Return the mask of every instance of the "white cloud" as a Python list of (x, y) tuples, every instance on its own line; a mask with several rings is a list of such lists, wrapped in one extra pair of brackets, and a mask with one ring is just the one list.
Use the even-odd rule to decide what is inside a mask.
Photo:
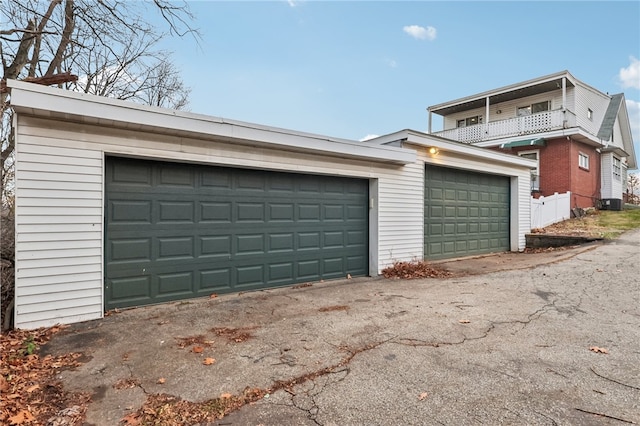
[(297, 3), (296, 4), (296, 0), (288, 0), (288, 3), (290, 7), (296, 7)]
[(437, 32), (436, 28), (429, 26), (425, 28), (421, 26), (415, 25), (411, 25), (403, 27), (403, 31), (413, 37), (417, 39), (426, 40), (424, 39), (431, 41), (435, 39)]
[(395, 60), (391, 59), (387, 61), (388, 65), (392, 68), (396, 68), (397, 66), (397, 62)]
[(371, 134), (369, 134), (359, 140), (361, 142), (362, 142), (379, 137), (379, 135)]
[(632, 87), (630, 88), (640, 89), (640, 60), (639, 60), (631, 55), (630, 60), (631, 64), (625, 68), (621, 68), (619, 72), (619, 78), (623, 88)]

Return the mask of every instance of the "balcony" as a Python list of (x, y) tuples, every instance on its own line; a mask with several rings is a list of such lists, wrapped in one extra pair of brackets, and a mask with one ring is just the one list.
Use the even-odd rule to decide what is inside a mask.
[(469, 144), (510, 137), (535, 134), (567, 128), (575, 127), (575, 114), (567, 110), (557, 110), (553, 111), (547, 111), (529, 115), (509, 119), (501, 120), (470, 126), (456, 128), (432, 133), (434, 135)]

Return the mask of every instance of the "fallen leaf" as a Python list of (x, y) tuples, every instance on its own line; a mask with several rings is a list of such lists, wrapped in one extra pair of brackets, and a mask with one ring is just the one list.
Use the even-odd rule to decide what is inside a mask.
[(470, 320), (466, 319), (460, 319), (458, 322), (462, 324), (467, 324), (471, 322)]
[(136, 413), (130, 413), (121, 420), (127, 425), (132, 426), (136, 426), (140, 425), (141, 422)]
[(231, 398), (232, 396), (232, 394), (230, 393), (223, 393), (220, 398), (224, 399)]
[(39, 384), (35, 384), (26, 389), (27, 394), (28, 393), (31, 393), (40, 388), (40, 386)]
[(213, 358), (205, 358), (203, 362), (204, 365), (211, 365), (215, 363), (217, 361)]
[(166, 381), (166, 379), (162, 377), (158, 379), (156, 383), (159, 384), (164, 384)]
[(214, 299), (218, 297), (219, 296), (215, 293), (213, 293), (209, 295), (210, 299)]
[(9, 384), (4, 376), (0, 374), (0, 393), (5, 393), (10, 389), (10, 385)]
[(26, 410), (22, 410), (15, 415), (9, 418), (10, 424), (13, 425), (18, 425), (23, 424), (23, 423), (32, 421), (34, 418), (32, 414), (28, 411)]
[(202, 353), (204, 349), (202, 346), (194, 346), (192, 349), (193, 352), (196, 353)]
[(347, 279), (351, 279), (352, 278), (351, 274), (347, 274)]
[(608, 349), (604, 348), (602, 348), (595, 346), (593, 346), (588, 349), (596, 353), (608, 354), (609, 353)]
[(422, 401), (423, 400), (427, 398), (428, 397), (428, 393), (427, 392), (423, 392), (418, 396), (418, 400)]

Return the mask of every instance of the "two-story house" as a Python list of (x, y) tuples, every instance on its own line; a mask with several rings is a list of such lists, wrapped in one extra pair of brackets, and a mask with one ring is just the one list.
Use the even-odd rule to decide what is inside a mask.
[[(532, 173), (532, 194), (546, 196), (571, 191), (571, 207), (597, 207), (620, 210), (626, 188), (627, 170), (637, 169), (629, 118), (623, 94), (608, 95), (578, 80), (567, 71), (556, 73), (428, 107), (429, 123), (427, 132), (459, 142), (502, 151), (537, 160), (538, 166)], [(443, 131), (432, 131), (433, 113), (443, 118)]]

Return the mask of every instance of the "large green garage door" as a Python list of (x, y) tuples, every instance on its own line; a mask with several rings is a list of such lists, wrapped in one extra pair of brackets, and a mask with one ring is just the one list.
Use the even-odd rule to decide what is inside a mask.
[(228, 168), (109, 157), (106, 161), (106, 268), (105, 301), (106, 309), (155, 303), (219, 293), (271, 287), (309, 281), (368, 274), (368, 184), (366, 180)]
[(425, 173), (425, 237), (424, 242), (426, 259), (439, 259), (457, 257), (509, 250), (510, 178), (462, 170), (427, 165)]

